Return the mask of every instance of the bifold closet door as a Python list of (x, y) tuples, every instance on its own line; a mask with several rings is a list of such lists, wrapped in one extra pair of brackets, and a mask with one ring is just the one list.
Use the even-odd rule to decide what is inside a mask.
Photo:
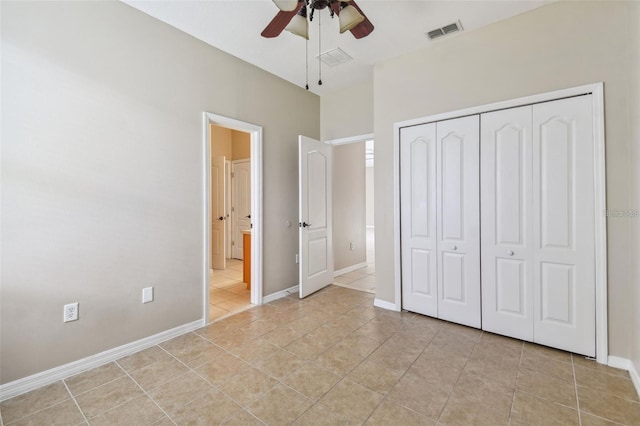
[(482, 174), (482, 305), (483, 329), (494, 332), (589, 356), (595, 356), (595, 234), (593, 121), (591, 96), (581, 96), (536, 105), (482, 114), (481, 164)]
[(533, 268), (532, 149), (532, 106), (527, 106), (481, 114), (481, 213), (482, 299), (482, 325), (484, 330), (533, 342)]
[(403, 128), (400, 132), (401, 180), (401, 237), (402, 308), (407, 310), (434, 317), (438, 316), (437, 284), (436, 211), (436, 124), (433, 123)]
[(590, 95), (533, 105), (533, 155), (534, 289), (534, 342), (590, 356), (595, 356), (595, 221), (594, 192), (594, 152), (592, 100)]
[(438, 303), (438, 318), (478, 328), (481, 326), (480, 265), (479, 170), (479, 115), (443, 121), (436, 123), (437, 151), (437, 190), (436, 188)]

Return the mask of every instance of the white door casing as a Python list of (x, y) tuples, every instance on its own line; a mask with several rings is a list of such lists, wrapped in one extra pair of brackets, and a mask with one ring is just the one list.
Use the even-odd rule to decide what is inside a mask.
[(532, 154), (532, 106), (526, 106), (482, 114), (481, 119), (481, 236), (482, 329), (489, 331), (533, 342), (533, 261)]
[(332, 197), (331, 193), (332, 183), (332, 147), (328, 145), (304, 136), (299, 136), (299, 250), (300, 254), (299, 277), (299, 295), (303, 298), (329, 285), (333, 279), (332, 224)]
[(438, 317), (438, 309), (436, 211), (436, 123), (431, 123), (401, 129), (400, 145), (401, 159), (401, 196), (404, 201), (401, 211), (402, 274), (403, 278), (402, 293), (402, 303), (404, 309), (426, 315)]
[(211, 201), (211, 264), (213, 269), (226, 269), (225, 237), (225, 191), (226, 187), (225, 180), (225, 156), (215, 157), (211, 165), (211, 190), (212, 192)]
[(438, 122), (436, 126), (438, 170), (436, 174), (437, 242), (438, 305), (438, 318), (478, 328), (481, 327), (479, 191), (479, 119), (477, 115)]
[(233, 258), (239, 259), (243, 259), (243, 243), (242, 230), (251, 230), (251, 187), (250, 160), (237, 160), (232, 162), (232, 207), (231, 212), (232, 220)]
[(538, 343), (590, 356), (595, 356), (595, 260), (594, 155), (592, 96), (581, 96), (541, 104), (533, 105), (533, 178), (534, 230), (534, 340)]

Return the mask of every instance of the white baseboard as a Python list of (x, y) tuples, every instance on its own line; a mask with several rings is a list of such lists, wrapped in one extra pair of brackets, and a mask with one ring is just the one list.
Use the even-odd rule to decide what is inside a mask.
[(205, 321), (201, 319), (124, 345), (63, 365), (8, 383), (0, 385), (0, 402), (5, 400), (66, 378), (87, 370), (109, 363), (123, 357), (140, 351), (181, 335), (205, 326)]
[(395, 311), (401, 311), (397, 307), (395, 303), (391, 303), (383, 300), (377, 299), (374, 299), (374, 306), (377, 307), (384, 309)]
[(623, 369), (628, 371), (637, 393), (640, 397), (640, 376), (632, 361), (628, 359), (614, 356), (608, 356), (608, 366), (615, 368)]
[(296, 285), (284, 290), (279, 291), (275, 293), (273, 293), (267, 296), (263, 297), (262, 303), (265, 304), (276, 300), (299, 292), (299, 285)]
[(363, 268), (367, 266), (367, 262), (364, 262), (336, 271), (334, 271), (334, 278), (347, 273)]

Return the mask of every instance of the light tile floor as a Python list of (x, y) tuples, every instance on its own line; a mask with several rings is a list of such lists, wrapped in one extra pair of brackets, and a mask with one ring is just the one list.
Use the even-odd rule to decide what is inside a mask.
[(303, 300), (292, 296), (242, 312), (156, 346), (1, 403), (0, 410), (5, 425), (47, 424), (170, 425), (194, 424), (269, 425), (365, 424), (370, 425), (556, 425), (640, 425), (640, 402), (627, 372), (600, 365), (579, 356), (410, 313), (392, 312), (372, 307), (373, 294), (331, 286)]
[(366, 254), (367, 266), (359, 269), (339, 276), (334, 278), (333, 283), (339, 286), (371, 293), (375, 293), (376, 288), (375, 259), (374, 228), (367, 228), (366, 233)]
[(243, 282), (242, 275), (243, 261), (236, 259), (229, 259), (227, 262), (227, 268), (223, 270), (211, 270), (210, 275), (210, 301), (209, 321), (211, 322), (234, 313), (240, 312), (253, 306), (251, 303), (251, 292), (247, 289), (247, 285)]

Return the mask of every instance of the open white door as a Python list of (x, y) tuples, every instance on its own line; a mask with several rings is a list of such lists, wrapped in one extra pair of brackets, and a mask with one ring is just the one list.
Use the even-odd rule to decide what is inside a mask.
[(242, 231), (251, 229), (251, 198), (250, 159), (245, 160), (240, 160), (232, 162), (232, 214), (232, 232), (233, 238), (232, 257), (236, 259), (243, 259), (243, 236)]
[(225, 192), (226, 188), (225, 179), (225, 156), (214, 157), (211, 167), (211, 219), (211, 264), (213, 269), (226, 269), (225, 239)]
[(331, 284), (333, 277), (332, 226), (332, 197), (331, 193), (332, 185), (332, 155), (331, 146), (304, 136), (299, 136), (299, 223), (300, 279), (299, 290), (301, 299)]

